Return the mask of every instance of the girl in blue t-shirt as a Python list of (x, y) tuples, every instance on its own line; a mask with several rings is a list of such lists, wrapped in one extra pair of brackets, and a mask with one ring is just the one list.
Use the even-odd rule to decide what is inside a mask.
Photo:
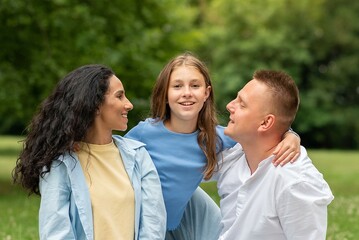
[[(196, 240), (205, 239), (217, 239), (220, 231), (220, 212), (218, 207), (214, 202), (203, 190), (198, 187), (202, 180), (210, 179), (217, 165), (217, 154), (226, 148), (234, 146), (235, 142), (223, 133), (224, 127), (218, 125), (216, 114), (213, 90), (208, 70), (204, 63), (190, 53), (184, 53), (171, 60), (159, 74), (152, 93), (151, 102), (151, 117), (141, 122), (127, 133), (126, 137), (144, 142), (159, 174), (167, 213), (167, 230), (166, 239)], [(299, 154), (300, 140), (295, 134), (285, 134), (285, 139), (277, 147), (273, 153), (277, 155), (275, 166), (279, 163), (284, 164), (297, 158)]]

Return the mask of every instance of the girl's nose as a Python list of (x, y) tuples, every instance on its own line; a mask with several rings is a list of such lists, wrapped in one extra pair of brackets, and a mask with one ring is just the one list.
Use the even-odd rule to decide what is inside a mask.
[(190, 87), (184, 87), (183, 90), (183, 95), (186, 96), (191, 96), (192, 92)]

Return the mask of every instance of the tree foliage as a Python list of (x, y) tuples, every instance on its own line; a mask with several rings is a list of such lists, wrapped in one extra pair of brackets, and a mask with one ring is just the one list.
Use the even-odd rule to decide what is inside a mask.
[(2, 50), (0, 54), (0, 82), (1, 86), (0, 99), (1, 103), (0, 110), (2, 117), (0, 121), (0, 133), (18, 133), (22, 131), (34, 113), (36, 107), (49, 93), (54, 86), (65, 74), (81, 65), (93, 63), (101, 63), (110, 66), (124, 83), (128, 97), (135, 103), (135, 110), (131, 113), (134, 117), (132, 125), (148, 111), (148, 101), (153, 83), (160, 70), (168, 59), (178, 53), (195, 46), (199, 35), (193, 25), (196, 19), (196, 9), (185, 2), (148, 0), (122, 1), (124, 0), (113, 1), (105, 0), (101, 1), (45, 0), (24, 1), (20, 0), (3, 0), (0, 6), (0, 19), (3, 24), (0, 25), (1, 37), (0, 41)]
[[(358, 39), (359, 29), (358, 20), (359, 3), (350, 2), (346, 0), (337, 1), (323, 0), (305, 0), (301, 1), (289, 0), (260, 0), (248, 1), (230, 0), (226, 1), (213, 0), (209, 9), (208, 25), (217, 27), (209, 28), (210, 36), (208, 43), (205, 47), (212, 51), (211, 58), (212, 69), (214, 69), (220, 108), (224, 109), (225, 105), (247, 81), (251, 79), (253, 72), (258, 69), (264, 68), (285, 70), (297, 81), (301, 94), (301, 106), (296, 120), (293, 127), (301, 134), (304, 144), (312, 147), (345, 148), (359, 147), (359, 108), (358, 61), (359, 43)], [(210, 44), (215, 45), (212, 49)]]
[(250, 1), (230, 0), (132, 0), (86, 0), (82, 1), (68, 0), (2, 0), (0, 7), (0, 47), (0, 102), (0, 133), (21, 133), (36, 110), (36, 106), (47, 96), (61, 77), (78, 66), (91, 63), (101, 63), (112, 67), (125, 86), (127, 95), (136, 107), (130, 114), (129, 128), (147, 115), (151, 90), (157, 75), (165, 63), (173, 56), (186, 50), (192, 51), (205, 60), (210, 68), (215, 84), (216, 99), (224, 124), (226, 115), (225, 106), (251, 77), (255, 70), (265, 68), (286, 70), (297, 81), (301, 94), (301, 106), (293, 128), (301, 135), (303, 144), (311, 147), (344, 148), (359, 148), (359, 87), (358, 83), (359, 47), (358, 37), (359, 33), (359, 2), (344, 0), (331, 1), (327, 0), (254, 0)]

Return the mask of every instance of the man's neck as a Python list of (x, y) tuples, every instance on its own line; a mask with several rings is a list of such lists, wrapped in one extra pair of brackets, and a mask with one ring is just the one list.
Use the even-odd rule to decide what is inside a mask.
[(271, 156), (274, 150), (279, 142), (271, 142), (265, 141), (267, 142), (260, 142), (242, 145), (247, 161), (249, 167), (252, 175), (257, 169), (259, 164), (270, 156)]

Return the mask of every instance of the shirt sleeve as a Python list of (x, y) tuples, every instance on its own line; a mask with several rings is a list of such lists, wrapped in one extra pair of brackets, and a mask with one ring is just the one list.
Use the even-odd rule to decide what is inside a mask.
[(44, 178), (40, 178), (40, 182), (41, 200), (39, 214), (39, 227), (40, 239), (75, 239), (75, 234), (72, 227), (69, 214), (70, 202), (70, 195), (71, 191), (69, 185), (69, 180), (65, 164), (57, 162), (54, 162), (50, 172), (45, 175)]
[(224, 133), (225, 127), (218, 125), (216, 127), (216, 131), (218, 136), (221, 140), (222, 146), (217, 150), (222, 151), (224, 149), (230, 148), (234, 146), (238, 143), (226, 135)]
[(278, 199), (277, 204), (278, 215), (284, 232), (288, 239), (298, 239), (317, 240), (326, 238), (327, 220), (327, 205), (332, 201), (333, 196), (326, 182), (323, 180), (318, 179), (318, 183), (308, 182), (299, 182), (285, 189)]
[(156, 169), (147, 151), (143, 147), (138, 150), (140, 151), (139, 155), (142, 159), (141, 190), (142, 199), (141, 200), (141, 211), (140, 218), (139, 235), (139, 239), (161, 240), (165, 238), (166, 226), (166, 221), (167, 217), (163, 197), (160, 180)]

